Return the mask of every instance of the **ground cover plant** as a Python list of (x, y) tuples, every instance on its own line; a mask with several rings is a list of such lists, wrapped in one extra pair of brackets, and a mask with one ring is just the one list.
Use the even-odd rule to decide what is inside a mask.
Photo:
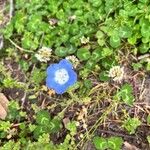
[(150, 84), (150, 56), (149, 52), (150, 48), (150, 0), (75, 0), (26, 0), (6, 1), (2, 0), (0, 3), (0, 149), (3, 150), (71, 150), (130, 150), (134, 149), (138, 150), (149, 150), (150, 138), (150, 98), (149, 94)]

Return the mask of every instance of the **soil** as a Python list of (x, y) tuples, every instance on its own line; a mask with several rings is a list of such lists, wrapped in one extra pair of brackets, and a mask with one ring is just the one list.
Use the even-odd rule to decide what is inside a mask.
[[(110, 114), (108, 123), (107, 121), (104, 123), (108, 125), (102, 126), (104, 125), (99, 126), (96, 131), (96, 135), (105, 137), (116, 136), (122, 137), (125, 141), (132, 145), (141, 150), (149, 150), (150, 148), (148, 143), (146, 139), (147, 136), (150, 135), (150, 128), (146, 123), (141, 125), (137, 130), (135, 135), (130, 135), (126, 132), (120, 128), (120, 123), (112, 119), (112, 115)], [(23, 72), (17, 63), (10, 59), (9, 60), (5, 60), (4, 63), (8, 71), (12, 73), (12, 77), (21, 82), (26, 82), (25, 76)], [(136, 104), (140, 107), (149, 111), (149, 105), (150, 97), (149, 99), (148, 89), (150, 85), (150, 79), (148, 78), (147, 78), (144, 83), (143, 90), (144, 91), (142, 100), (137, 101)], [(9, 100), (13, 99), (17, 100), (21, 100), (24, 96), (24, 91), (20, 89), (14, 88), (13, 89), (9, 88), (5, 88), (2, 92), (7, 96)], [(76, 115), (78, 111), (82, 106), (78, 104), (76, 104), (66, 110), (64, 118), (69, 118), (69, 120), (76, 119)], [(129, 106), (129, 111), (131, 115), (136, 116), (134, 115), (141, 116), (142, 120), (146, 121), (147, 114), (146, 113), (141, 111), (137, 108), (136, 107), (130, 108)], [(61, 134), (54, 135), (53, 134), (52, 139), (54, 143), (58, 143), (63, 142), (64, 138), (67, 133), (65, 129), (66, 128), (63, 128)], [(99, 113), (92, 118), (87, 119), (88, 129), (90, 129), (94, 124), (98, 118), (103, 114)], [(84, 150), (94, 150), (94, 147), (91, 141), (87, 141), (83, 147)], [(62, 108), (58, 105), (54, 110), (50, 112), (50, 113), (54, 116), (60, 112), (61, 112)], [(43, 92), (43, 94), (38, 97), (38, 101), (39, 105), (41, 105), (43, 101), (43, 96), (45, 95)], [(45, 99), (45, 104), (47, 105), (51, 103), (53, 103), (52, 99), (48, 98)], [(81, 123), (81, 126), (77, 129), (80, 134), (85, 132)], [(111, 104), (107, 102), (102, 104), (104, 105), (99, 106), (104, 109)], [(26, 103), (28, 101), (28, 97), (31, 93), (28, 93), (26, 98), (25, 99)], [(140, 90), (141, 87), (141, 82), (143, 81), (138, 81), (139, 85), (138, 84)], [(80, 138), (78, 134), (76, 138), (79, 142)], [(120, 107), (121, 110), (124, 107), (127, 109), (127, 106), (123, 106)], [(81, 146), (78, 148), (82, 150)], [(27, 108), (31, 108), (30, 106)], [(60, 99), (59, 96), (58, 99)], [(30, 105), (29, 102), (28, 105)], [(125, 150), (125, 148), (122, 149)], [(119, 107), (118, 110), (119, 112)], [(121, 113), (120, 116), (121, 118)]]

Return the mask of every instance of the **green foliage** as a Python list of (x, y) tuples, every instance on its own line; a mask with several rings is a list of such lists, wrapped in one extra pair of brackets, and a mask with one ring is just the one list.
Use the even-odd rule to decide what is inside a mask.
[(121, 100), (126, 104), (132, 106), (134, 101), (133, 90), (132, 86), (131, 85), (126, 83), (127, 84), (124, 84), (121, 88), (119, 92), (116, 92), (118, 93), (114, 96), (118, 99)]
[[(99, 1), (95, 0), (83, 1), (78, 0), (77, 2), (69, 1), (70, 2), (60, 1), (56, 1), (54, 0), (51, 2), (49, 0), (45, 1), (34, 1), (30, 3), (23, 1), (17, 0), (16, 5), (16, 12), (10, 24), (8, 24), (6, 28), (3, 32), (6, 38), (12, 37), (14, 36), (18, 39), (17, 35), (21, 35), (21, 44), (23, 48), (27, 49), (36, 50), (39, 46), (39, 42), (42, 35), (44, 34), (43, 45), (47, 46), (54, 47), (56, 55), (60, 57), (66, 56), (70, 50), (70, 46), (75, 48), (70, 53), (75, 54), (77, 48), (82, 49), (80, 54), (78, 51), (77, 56), (83, 60), (87, 60), (89, 56), (89, 52), (83, 49), (81, 41), (80, 43), (80, 38), (87, 35), (92, 39), (96, 35), (98, 45), (101, 47), (105, 47), (106, 43), (110, 43), (110, 47), (117, 48), (121, 45), (121, 41), (125, 39), (126, 41), (133, 45), (139, 45), (140, 42), (139, 52), (143, 53), (147, 52), (149, 48), (150, 30), (150, 23), (148, 17), (150, 13), (149, 10), (150, 5), (148, 1), (144, 0), (139, 1), (135, 4), (128, 0), (124, 1), (104, 1), (106, 0)], [(102, 23), (99, 29), (97, 29), (97, 24)], [(47, 3), (51, 4), (50, 7)], [(15, 35), (12, 34), (16, 32)]]
[(41, 135), (44, 133), (54, 133), (58, 131), (59, 131), (59, 130), (61, 126), (60, 120), (55, 118), (53, 119), (52, 120), (48, 112), (49, 111), (44, 110), (39, 111), (36, 115), (36, 126), (34, 130), (34, 136), (36, 139)]
[(150, 145), (150, 136), (147, 136), (147, 140)]
[(8, 111), (7, 119), (11, 121), (15, 121), (16, 120), (20, 121), (21, 117), (20, 113), (21, 109), (18, 102), (13, 100), (14, 101), (11, 101), (9, 102)]
[(70, 150), (75, 149), (76, 145), (75, 142), (75, 138), (74, 137), (77, 133), (76, 121), (70, 121), (72, 122), (68, 122), (66, 125), (66, 129), (70, 132), (66, 135), (64, 142), (59, 145), (57, 145), (57, 149), (60, 150)]
[(124, 121), (122, 126), (131, 134), (134, 134), (137, 128), (137, 127), (141, 125), (141, 121), (137, 118), (131, 118), (129, 117), (125, 120)]
[(66, 127), (66, 129), (68, 129), (69, 130), (71, 135), (74, 136), (77, 132), (76, 122), (74, 120), (73, 122), (69, 122)]
[(0, 147), (1, 150), (9, 150), (7, 149), (16, 150), (20, 150), (21, 149), (21, 145), (20, 142), (16, 142), (15, 144), (15, 142), (10, 140), (10, 142), (9, 140), (6, 144), (5, 143), (3, 147)]
[(147, 118), (147, 124), (150, 124), (150, 115), (148, 115)]
[(88, 49), (84, 48), (80, 48), (79, 50), (78, 48), (77, 55), (80, 60), (88, 60), (89, 59), (91, 54), (90, 53)]
[(6, 138), (9, 131), (10, 131), (11, 125), (10, 121), (0, 121), (0, 139)]
[(94, 137), (93, 141), (94, 145), (97, 150), (104, 150), (108, 149), (113, 150), (120, 150), (123, 144), (123, 142), (122, 138), (118, 137), (114, 137), (106, 138), (95, 136), (97, 137)]
[(112, 35), (110, 38), (110, 45), (114, 48), (115, 48), (119, 47), (121, 43), (120, 38), (119, 36), (115, 34), (116, 35)]
[(108, 77), (108, 73), (106, 71), (102, 71), (99, 75), (100, 82), (101, 81), (109, 81), (111, 79)]
[(44, 80), (46, 76), (46, 72), (45, 71), (41, 71), (41, 69), (39, 69), (35, 68), (32, 73), (31, 77), (31, 81), (35, 84), (38, 85)]
[[(38, 150), (42, 149), (47, 150), (54, 149), (52, 150), (57, 150), (53, 143), (48, 139), (50, 138), (48, 134), (44, 134), (39, 137), (37, 142), (26, 141), (26, 144), (24, 145), (21, 140), (17, 142), (16, 142), (12, 140), (8, 141), (6, 144), (5, 143), (3, 147), (0, 147), (1, 150), (7, 150), (9, 149), (14, 150), (18, 150), (22, 149), (23, 150), (28, 150), (26, 149), (30, 150), (34, 150), (34, 149)], [(24, 146), (21, 145), (23, 144)]]

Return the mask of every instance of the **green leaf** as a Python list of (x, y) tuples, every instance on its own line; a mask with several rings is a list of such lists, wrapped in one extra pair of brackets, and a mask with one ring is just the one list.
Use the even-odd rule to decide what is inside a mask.
[(32, 32), (37, 32), (39, 29), (39, 25), (41, 24), (42, 20), (42, 16), (41, 16), (38, 14), (34, 14), (29, 17), (29, 22), (27, 24), (27, 29)]
[(96, 64), (96, 62), (90, 59), (89, 59), (86, 64), (86, 68), (89, 69), (94, 69), (94, 68)]
[(148, 115), (147, 118), (147, 124), (150, 125), (150, 115)]
[(68, 122), (66, 126), (66, 129), (68, 129), (73, 137), (77, 132), (76, 122), (74, 121), (71, 122)]
[(89, 0), (87, 1), (93, 5), (91, 6), (98, 7), (102, 4), (102, 1), (96, 0)]
[(141, 33), (143, 37), (150, 37), (150, 23), (148, 19), (142, 18), (140, 19)]
[(104, 46), (105, 44), (105, 39), (104, 38), (102, 39), (98, 39), (98, 41), (97, 41), (100, 46)]
[(106, 71), (102, 71), (99, 75), (100, 82), (101, 81), (105, 81), (103, 82), (108, 81), (111, 79), (108, 77), (108, 73)]
[(109, 138), (108, 139), (108, 147), (112, 150), (121, 150), (123, 143), (123, 142), (122, 138), (118, 137), (111, 137)]
[(3, 34), (6, 39), (10, 38), (12, 36), (14, 27), (12, 22), (8, 23), (10, 24), (7, 24), (4, 30), (2, 30)]
[(44, 133), (50, 133), (49, 128), (45, 127), (47, 126), (42, 126), (41, 125), (37, 126), (34, 130), (33, 135), (34, 133), (34, 138), (36, 139), (40, 138), (38, 137)]
[(123, 85), (120, 90), (117, 94), (116, 96), (120, 99), (122, 99), (123, 102), (128, 105), (132, 106), (134, 101), (134, 97), (132, 93), (133, 93), (133, 89), (131, 85), (126, 83), (126, 84)]
[(19, 113), (20, 111), (20, 107), (18, 102), (17, 101), (13, 101), (13, 100), (9, 102), (8, 108), (8, 112), (7, 119), (11, 121), (18, 120), (20, 120), (21, 117)]
[(15, 18), (15, 25), (14, 25), (16, 30), (17, 30), (18, 33), (20, 33), (24, 31), (25, 25), (27, 18), (27, 17), (23, 11), (18, 11), (17, 13), (16, 11)]
[(107, 57), (103, 59), (102, 60), (102, 66), (107, 70), (108, 70), (113, 66), (117, 65), (117, 64), (114, 57), (110, 58), (111, 57)]
[(45, 110), (43, 110), (39, 111), (36, 115), (36, 123), (40, 125), (49, 126), (49, 124), (51, 120), (51, 118), (49, 112)]
[(91, 89), (92, 87), (92, 81), (88, 79), (85, 79), (84, 81), (84, 85), (87, 89)]
[(104, 38), (104, 33), (103, 32), (99, 30), (98, 32), (97, 30), (96, 37), (99, 39)]
[(150, 47), (149, 48), (149, 44), (145, 44), (143, 43), (139, 46), (139, 50), (142, 54), (148, 52)]
[(22, 39), (21, 38), (22, 42), (21, 43), (23, 48), (27, 49), (31, 49), (35, 50), (38, 46), (39, 45), (39, 41), (37, 37), (36, 37), (31, 33), (29, 32), (25, 32), (25, 33)]
[(48, 127), (51, 133), (55, 133), (58, 132), (61, 127), (61, 121), (58, 119), (55, 119), (51, 120), (51, 121)]
[(127, 3), (129, 4), (125, 6), (125, 10), (127, 11), (129, 16), (136, 16), (137, 12), (138, 14), (138, 9), (137, 5), (131, 4), (133, 3)]
[(32, 71), (32, 75), (30, 79), (31, 79), (31, 83), (32, 82), (36, 85), (38, 85), (44, 80), (46, 76), (46, 72), (44, 71), (40, 71), (42, 70), (36, 68)]
[(67, 54), (70, 54), (68, 55), (73, 54), (76, 52), (77, 48), (74, 46), (70, 44), (71, 45), (66, 45), (67, 49)]
[(134, 35), (128, 38), (128, 40), (129, 44), (133, 45), (136, 44), (137, 40), (137, 39), (136, 35)]
[(140, 2), (145, 4), (146, 2), (147, 4), (148, 0), (139, 0)]
[(119, 36), (118, 35), (114, 35), (110, 37), (110, 45), (114, 48), (116, 48), (120, 46), (121, 45), (121, 41)]
[(23, 60), (20, 60), (19, 63), (22, 69), (22, 70), (26, 72), (29, 68), (29, 63)]
[(150, 136), (147, 136), (147, 140), (150, 145)]
[(9, 131), (11, 127), (11, 125), (10, 121), (4, 121), (0, 120), (0, 131), (6, 132), (10, 132)]
[(61, 20), (65, 19), (65, 14), (63, 10), (64, 9), (60, 9), (56, 14), (56, 17)]
[(57, 47), (55, 50), (55, 55), (60, 56), (58, 57), (63, 57), (67, 55), (67, 48), (63, 47)]
[(101, 137), (95, 136), (97, 137), (94, 137), (93, 141), (94, 145), (97, 150), (106, 150), (108, 148), (107, 141), (107, 140)]
[(84, 61), (90, 58), (91, 55), (89, 50), (86, 48), (80, 48), (79, 50), (78, 48), (77, 55), (77, 56), (79, 59)]
[[(106, 55), (109, 54), (109, 52), (108, 52), (109, 50), (105, 50), (105, 49), (102, 50), (103, 49), (98, 48), (92, 52), (92, 53), (91, 59), (95, 61), (98, 62), (99, 60), (104, 57), (104, 55)], [(102, 56), (102, 51), (103, 51), (103, 56)], [(107, 52), (104, 52), (107, 51)], [(111, 53), (111, 52), (110, 53)]]
[(142, 40), (143, 43), (149, 43), (150, 39), (150, 36), (146, 36), (148, 37), (143, 37)]
[(102, 54), (101, 54), (103, 58), (104, 58), (113, 54), (113, 50), (109, 48), (103, 48), (102, 50)]
[(139, 71), (139, 69), (141, 69), (143, 67), (141, 63), (140, 62), (138, 63), (132, 63), (132, 66), (135, 71)]
[(128, 118), (124, 121), (122, 126), (131, 134), (134, 134), (137, 128), (137, 127), (141, 125), (141, 121), (137, 118), (129, 118), (131, 117)]
[(122, 26), (121, 28), (120, 26), (119, 32), (119, 36), (122, 38), (127, 38), (131, 37), (132, 33), (132, 28), (131, 28), (127, 26)]

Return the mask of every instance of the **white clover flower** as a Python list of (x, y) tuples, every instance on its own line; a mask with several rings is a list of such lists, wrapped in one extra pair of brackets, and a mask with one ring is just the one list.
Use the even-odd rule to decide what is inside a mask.
[(40, 62), (46, 62), (50, 60), (51, 54), (52, 49), (45, 47), (43, 47), (40, 49), (39, 50), (37, 54), (35, 54), (35, 56)]
[(86, 44), (89, 43), (89, 37), (85, 38), (87, 37), (82, 36), (80, 39), (80, 40), (82, 44)]
[(113, 78), (114, 81), (119, 82), (123, 80), (124, 76), (124, 68), (119, 66), (116, 66), (112, 67), (109, 71), (109, 75), (108, 76), (112, 78)]
[(66, 59), (71, 62), (74, 68), (75, 68), (79, 65), (79, 61), (76, 56), (72, 55), (73, 56), (68, 56), (64, 59)]
[(76, 19), (76, 15), (73, 15), (69, 17), (69, 21), (70, 20), (72, 21)]
[(53, 26), (53, 25), (57, 24), (58, 20), (54, 18), (52, 18), (49, 20), (49, 24)]

